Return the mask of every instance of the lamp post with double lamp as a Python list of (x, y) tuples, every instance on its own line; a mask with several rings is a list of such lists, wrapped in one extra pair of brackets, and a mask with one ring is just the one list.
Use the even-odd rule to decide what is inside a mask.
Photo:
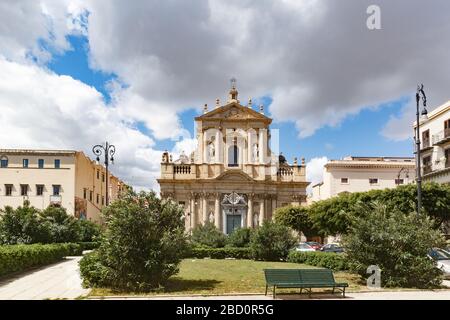
[(96, 156), (96, 161), (99, 162), (100, 160), (100, 156), (104, 155), (104, 163), (106, 170), (106, 206), (110, 205), (109, 204), (109, 188), (108, 184), (109, 176), (108, 170), (110, 161), (113, 165), (114, 162), (115, 146), (110, 144), (106, 141), (105, 145), (95, 145), (92, 150), (93, 152)]
[(421, 211), (422, 207), (422, 188), (421, 169), (421, 165), (420, 134), (420, 118), (419, 109), (420, 99), (423, 103), (423, 108), (421, 114), (423, 119), (427, 119), (427, 114), (426, 103), (427, 101), (425, 93), (423, 88), (424, 88), (423, 84), (417, 87), (416, 100), (416, 131), (415, 135), (416, 143), (416, 157), (417, 179), (417, 214), (419, 215)]

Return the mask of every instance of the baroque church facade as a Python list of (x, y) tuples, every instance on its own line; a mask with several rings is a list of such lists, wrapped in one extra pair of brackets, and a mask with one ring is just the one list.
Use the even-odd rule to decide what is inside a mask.
[(227, 103), (221, 106), (218, 98), (214, 109), (209, 111), (206, 104), (202, 115), (195, 118), (196, 126), (197, 149), (189, 156), (183, 154), (175, 161), (167, 151), (162, 154), (161, 175), (159, 181), (162, 198), (171, 198), (185, 207), (185, 220), (186, 230), (190, 230), (208, 221), (214, 223), (218, 229), (227, 234), (240, 227), (258, 227), (265, 219), (271, 219), (276, 208), (292, 204), (300, 205), (306, 203), (306, 188), (309, 183), (305, 178), (305, 161), (298, 162), (297, 157), (290, 165), (282, 155), (276, 155), (271, 150), (271, 141), (270, 125), (273, 120), (264, 115), (263, 105), (259, 107), (259, 111), (254, 110), (250, 99), (247, 106), (241, 105), (238, 99), (238, 92), (233, 81)]

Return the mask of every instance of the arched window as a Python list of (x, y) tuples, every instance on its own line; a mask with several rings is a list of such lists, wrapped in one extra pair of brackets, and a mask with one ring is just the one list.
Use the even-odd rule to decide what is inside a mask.
[(228, 152), (228, 166), (231, 167), (237, 167), (238, 165), (238, 157), (239, 149), (237, 145), (232, 145), (234, 146), (229, 147)]
[(5, 156), (1, 156), (0, 159), (0, 164), (1, 168), (5, 168), (8, 167), (8, 158)]

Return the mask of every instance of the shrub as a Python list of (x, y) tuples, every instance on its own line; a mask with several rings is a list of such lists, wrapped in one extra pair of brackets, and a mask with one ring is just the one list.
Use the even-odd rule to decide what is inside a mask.
[(104, 209), (103, 213), (106, 229), (99, 248), (92, 254), (83, 257), (80, 264), (82, 277), (85, 285), (107, 287), (115, 289), (138, 291), (147, 291), (164, 285), (168, 278), (178, 272), (178, 266), (181, 259), (185, 254), (187, 244), (184, 232), (183, 208), (172, 201), (159, 199), (154, 192), (142, 192), (138, 194), (130, 191)]
[(96, 249), (100, 246), (100, 242), (99, 241), (95, 241), (93, 242), (79, 242), (78, 245), (80, 245), (82, 251), (87, 250), (92, 250)]
[(83, 220), (79, 219), (81, 220), (77, 220), (77, 223), (78, 241), (83, 242), (91, 242), (95, 241), (100, 237), (101, 233), (101, 227), (97, 224), (91, 221), (87, 220)]
[(205, 258), (218, 259), (234, 258), (235, 259), (252, 259), (250, 248), (246, 247), (239, 247), (241, 248), (235, 247), (215, 248), (193, 247), (188, 253), (186, 257), (191, 258), (196, 258), (201, 259)]
[(204, 225), (200, 225), (194, 228), (192, 231), (191, 241), (194, 246), (204, 246), (213, 248), (217, 248), (224, 247), (226, 243), (226, 236), (219, 230), (218, 230), (214, 224), (210, 222), (206, 222)]
[(76, 242), (80, 241), (79, 230), (79, 221), (72, 216), (68, 215), (65, 208), (59, 207), (50, 206), (40, 213), (42, 223), (42, 227), (47, 231), (48, 237), (45, 242), (50, 243)]
[(28, 245), (22, 244), (17, 245), (8, 245), (0, 246), (0, 276), (16, 272), (24, 271), (31, 268), (53, 263), (62, 259), (63, 257), (71, 255), (80, 249), (76, 244), (32, 244)]
[(29, 202), (25, 202), (24, 206), (14, 209), (11, 207), (5, 207), (0, 213), (0, 244), (25, 244), (41, 242), (46, 242), (48, 235), (47, 231), (41, 226), (39, 219), (39, 212), (36, 208), (29, 206)]
[(236, 248), (239, 247), (248, 247), (250, 243), (250, 241), (252, 229), (248, 228), (239, 228), (237, 229), (236, 229), (228, 236), (226, 240), (226, 244), (227, 246)]
[(252, 233), (250, 245), (253, 258), (257, 260), (274, 261), (285, 260), (290, 250), (296, 245), (297, 241), (293, 235), (291, 229), (285, 226), (269, 221), (264, 221), (263, 225), (258, 228)]
[(336, 271), (349, 270), (349, 264), (345, 254), (341, 254), (322, 252), (305, 252), (291, 251), (288, 256), (287, 261), (294, 263), (300, 263), (315, 266), (331, 269)]
[(366, 206), (360, 206), (360, 210), (365, 218), (359, 218), (353, 226), (348, 235), (343, 238), (343, 242), (351, 268), (362, 276), (366, 275), (367, 266), (374, 265), (380, 266), (382, 285), (388, 287), (416, 287), (423, 288), (437, 286), (441, 280), (441, 271), (436, 268), (435, 262), (428, 258), (427, 254), (430, 248), (444, 245), (444, 241), (439, 231), (433, 229), (433, 222), (430, 218), (423, 215), (411, 214), (405, 214), (397, 210), (388, 208), (377, 203)]

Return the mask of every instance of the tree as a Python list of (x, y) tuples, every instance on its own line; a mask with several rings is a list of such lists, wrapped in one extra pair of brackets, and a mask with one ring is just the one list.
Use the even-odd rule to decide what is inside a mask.
[(46, 242), (47, 234), (40, 224), (38, 210), (30, 205), (28, 201), (26, 201), (23, 206), (14, 209), (8, 206), (0, 211), (0, 244), (26, 244), (42, 242)]
[(274, 216), (275, 222), (291, 228), (299, 233), (302, 232), (306, 237), (310, 237), (318, 235), (318, 229), (314, 228), (313, 221), (311, 220), (309, 211), (307, 207), (299, 206), (294, 206), (290, 205), (285, 207), (279, 208), (276, 211)]
[(388, 287), (416, 287), (423, 288), (437, 286), (441, 280), (441, 271), (436, 268), (435, 262), (428, 258), (427, 254), (430, 248), (442, 246), (445, 242), (439, 231), (433, 229), (434, 222), (430, 218), (423, 215), (418, 217), (415, 213), (406, 214), (397, 209), (393, 209), (379, 203), (375, 202), (368, 205), (360, 204), (357, 208), (361, 213), (361, 217), (357, 218), (347, 235), (343, 236), (343, 242), (349, 262), (353, 270), (363, 276), (367, 276), (366, 271), (369, 265), (377, 265), (381, 270), (382, 285)]
[(80, 241), (79, 222), (74, 216), (68, 215), (66, 209), (62, 207), (49, 206), (49, 207), (39, 213), (42, 223), (42, 227), (46, 229), (48, 234), (48, 238), (45, 242), (52, 243), (76, 242)]
[(217, 248), (224, 247), (226, 243), (227, 238), (221, 231), (217, 229), (214, 223), (208, 222), (207, 221), (204, 225), (200, 225), (194, 228), (192, 231), (191, 241), (193, 245), (200, 246), (204, 246), (208, 247)]
[(103, 209), (103, 216), (106, 227), (100, 246), (94, 253), (83, 258), (80, 264), (80, 270), (85, 285), (107, 287), (117, 289), (137, 291), (147, 291), (164, 285), (167, 279), (178, 272), (178, 266), (187, 248), (186, 238), (184, 231), (183, 208), (171, 200), (160, 200), (154, 192), (148, 192), (135, 193), (130, 191)]
[(283, 225), (270, 221), (264, 221), (262, 226), (258, 227), (252, 234), (250, 244), (252, 255), (256, 260), (275, 261), (285, 260), (290, 250), (294, 248), (297, 243), (297, 239), (293, 235), (291, 229)]

